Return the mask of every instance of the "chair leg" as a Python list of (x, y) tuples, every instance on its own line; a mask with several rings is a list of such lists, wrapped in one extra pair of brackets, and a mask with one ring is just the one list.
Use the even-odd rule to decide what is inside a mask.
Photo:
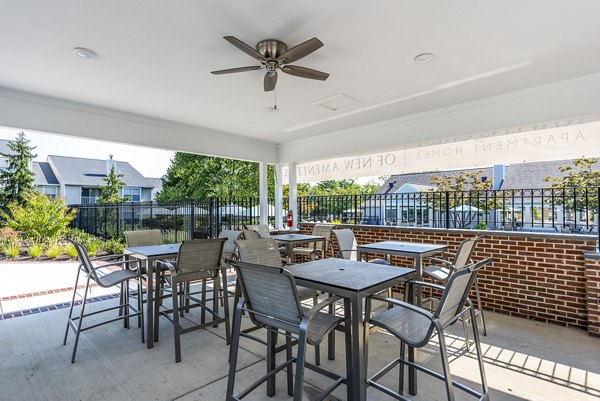
[(202, 288), (201, 291), (201, 300), (202, 304), (201, 311), (201, 322), (203, 325), (206, 321), (206, 310), (205, 312), (207, 298), (206, 289), (207, 284), (206, 283), (206, 279), (203, 279), (201, 283)]
[(226, 396), (226, 401), (230, 401), (234, 400), (233, 393), (235, 382), (236, 371), (237, 363), (237, 359), (239, 344), (240, 331), (241, 323), (241, 311), (243, 304), (240, 302), (238, 302), (234, 312), (232, 333), (232, 337), (231, 341), (229, 362), (230, 362), (229, 372), (227, 385)]
[(447, 401), (455, 401), (454, 392), (452, 382), (452, 376), (450, 370), (448, 358), (447, 350), (445, 342), (445, 338), (443, 329), (441, 325), (438, 320), (436, 323), (436, 329), (438, 333), (438, 337), (440, 346), (440, 351), (445, 384), (447, 396)]
[(467, 351), (470, 351), (470, 347), (468, 331), (467, 324), (467, 318), (464, 317), (464, 314), (462, 318), (461, 316), (462, 325), (463, 325), (464, 338), (465, 344)]
[(303, 386), (305, 365), (306, 349), (307, 342), (306, 333), (306, 327), (300, 329), (300, 334), (298, 340), (297, 354), (296, 361), (296, 374), (294, 386), (294, 394), (293, 401), (302, 401), (303, 395)]
[(68, 335), (70, 328), (70, 323), (72, 318), (72, 314), (74, 306), (78, 283), (79, 281), (79, 277), (81, 270), (82, 269), (78, 268), (75, 283), (73, 289), (73, 294), (71, 304), (69, 310), (68, 320), (67, 322), (65, 334), (63, 342), (63, 345), (66, 345)]
[(83, 300), (82, 299), (80, 314), (77, 326), (76, 335), (71, 359), (71, 363), (74, 363), (79, 339), (81, 331), (82, 323), (84, 315), (85, 306), (86, 304), (90, 281), (90, 276), (88, 276), (86, 282), (86, 286), (85, 288)]
[(406, 345), (402, 340), (400, 343), (400, 354), (399, 375), (399, 394), (403, 395), (404, 387), (404, 380), (405, 364), (404, 364), (406, 353)]
[(476, 315), (472, 304), (470, 300), (469, 301), (471, 318), (473, 323), (472, 325), (475, 347), (477, 355), (478, 364), (480, 372), (481, 382), (483, 394), (482, 400), (489, 400), (488, 389), (486, 377), (484, 368), (484, 364), (480, 341), (478, 328), (476, 319)]
[(479, 288), (478, 285), (478, 281), (476, 277), (475, 282), (476, 283), (474, 283), (477, 301), (478, 309), (478, 311), (481, 317), (483, 332), (481, 333), (485, 336), (487, 336), (487, 332), (483, 308), (481, 301)]
[(226, 270), (222, 268), (221, 272), (223, 283), (223, 290), (222, 294), (223, 294), (222, 298), (224, 313), (225, 322), (226, 338), (226, 344), (229, 345), (231, 341), (231, 329), (230, 325), (229, 302), (229, 295), (227, 289), (227, 279)]
[[(181, 361), (180, 337), (179, 314), (178, 296), (177, 292), (178, 284), (175, 278), (173, 278), (172, 285), (172, 291), (173, 325), (174, 337), (175, 355), (176, 363)], [(156, 316), (156, 320), (158, 320), (158, 316)]]
[[(275, 347), (276, 349), (276, 341), (273, 327), (267, 326), (267, 359), (266, 357), (267, 365), (267, 373), (269, 373), (275, 368), (276, 354)], [(267, 379), (267, 396), (271, 397), (275, 395), (275, 375), (274, 375)]]
[[(328, 338), (328, 359), (331, 360), (335, 360), (335, 330), (333, 330), (329, 333)], [(329, 305), (329, 310), (328, 310), (331, 315), (335, 314), (335, 303)], [(330, 297), (333, 294), (329, 294)]]
[[(287, 387), (289, 396), (294, 396), (293, 389), (293, 364), (290, 363), (286, 368), (287, 374)], [(292, 351), (292, 343), (291, 332), (286, 332), (286, 360), (288, 361), (293, 358)]]
[(144, 315), (143, 304), (142, 285), (142, 281), (141, 277), (138, 277), (138, 287), (137, 294), (138, 310), (139, 314), (138, 319), (138, 325), (141, 329), (141, 342), (145, 344)]
[(129, 287), (129, 280), (125, 280), (122, 284), (123, 292), (123, 298), (124, 328), (129, 329), (130, 325), (130, 311), (129, 306), (130, 302), (129, 295), (130, 288)]
[[(153, 333), (154, 331), (154, 337), (153, 341), (155, 342), (159, 341), (160, 313), (160, 307), (162, 304), (162, 298), (164, 294), (163, 289), (164, 291), (164, 285), (158, 285), (158, 283), (165, 281), (157, 277), (157, 284), (155, 287), (154, 318), (154, 328)], [(171, 291), (172, 295), (177, 291), (172, 287)]]
[[(213, 299), (212, 306), (213, 304), (213, 322), (214, 322), (219, 319), (219, 297), (220, 287), (219, 272), (217, 271), (216, 275), (213, 279), (212, 299)], [(213, 323), (214, 328), (218, 327), (218, 323)]]

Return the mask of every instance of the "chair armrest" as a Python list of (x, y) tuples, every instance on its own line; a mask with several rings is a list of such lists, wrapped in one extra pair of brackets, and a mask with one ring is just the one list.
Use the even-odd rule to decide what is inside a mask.
[(109, 255), (99, 256), (89, 259), (92, 261), (107, 259), (111, 258), (124, 257), (129, 256), (131, 255), (123, 254), (113, 254)]
[(432, 316), (430, 312), (424, 309), (403, 301), (391, 298), (387, 298), (373, 295), (368, 298), (382, 301), (392, 305), (409, 309), (414, 312), (424, 316), (431, 320), (432, 320)]
[(109, 263), (107, 263), (95, 266), (90, 270), (95, 271), (97, 271), (104, 268), (111, 266), (115, 266), (120, 265), (124, 267), (125, 269), (125, 265), (129, 265), (133, 263), (139, 264), (139, 260), (124, 260), (122, 261), (115, 262)]
[(432, 283), (414, 280), (412, 280), (407, 282), (407, 285), (416, 285), (424, 287), (428, 287), (444, 291), (445, 287), (444, 286)]
[(456, 267), (455, 266), (453, 263), (447, 260), (433, 257), (430, 258), (430, 260), (441, 263), (447, 265), (452, 268)]
[(310, 321), (315, 316), (317, 312), (326, 307), (332, 304), (337, 301), (342, 299), (341, 297), (337, 296), (331, 296), (311, 308), (305, 315), (308, 319)]

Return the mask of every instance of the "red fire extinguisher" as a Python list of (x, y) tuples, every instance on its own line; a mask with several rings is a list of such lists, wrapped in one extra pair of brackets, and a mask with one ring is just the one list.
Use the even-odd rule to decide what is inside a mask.
[(293, 226), (293, 214), (291, 210), (289, 210), (287, 214), (287, 226), (288, 228), (292, 228)]

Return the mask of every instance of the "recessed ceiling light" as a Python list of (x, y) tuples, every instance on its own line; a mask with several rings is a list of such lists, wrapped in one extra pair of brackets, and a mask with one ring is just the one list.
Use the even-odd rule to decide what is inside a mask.
[(78, 57), (86, 59), (90, 59), (96, 57), (97, 53), (92, 50), (86, 48), (80, 47), (74, 47), (73, 51)]
[(414, 57), (414, 62), (422, 64), (428, 63), (434, 58), (434, 54), (430, 53), (423, 53)]

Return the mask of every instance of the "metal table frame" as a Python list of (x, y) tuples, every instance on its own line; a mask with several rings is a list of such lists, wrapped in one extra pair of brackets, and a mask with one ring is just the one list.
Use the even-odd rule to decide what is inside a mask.
[[(358, 259), (360, 260), (363, 253), (373, 253), (394, 256), (409, 257), (414, 259), (414, 266), (416, 274), (416, 280), (422, 280), (423, 262), (423, 258), (430, 257), (440, 254), (443, 254), (448, 251), (448, 246), (439, 244), (395, 241), (384, 241), (368, 244), (358, 245), (357, 249)], [(412, 396), (417, 394), (417, 376), (414, 368), (409, 367), (409, 392)], [(413, 303), (421, 307), (422, 293), (422, 289), (418, 286), (413, 295)], [(409, 361), (414, 362), (416, 356), (414, 348), (409, 347)]]
[(146, 342), (147, 348), (153, 348), (155, 338), (158, 338), (158, 325), (154, 325), (154, 294), (153, 283), (155, 274), (154, 267), (157, 261), (176, 258), (179, 250), (180, 244), (164, 244), (160, 245), (156, 245), (129, 247), (124, 249), (123, 253), (129, 257), (137, 259), (146, 266), (147, 283), (146, 328)]
[[(336, 258), (328, 258), (289, 266), (285, 268), (295, 277), (296, 284), (339, 296), (344, 299), (344, 314), (350, 314), (351, 323), (350, 334), (350, 350), (346, 349), (347, 393), (347, 399), (354, 401), (367, 401), (366, 393), (367, 385), (366, 341), (368, 337), (363, 312), (363, 302), (364, 298), (407, 280), (407, 276), (412, 276), (415, 269), (372, 264)], [(360, 273), (364, 275), (360, 279)]]
[(293, 249), (295, 245), (309, 244), (312, 243), (314, 244), (314, 251), (316, 251), (317, 242), (323, 242), (323, 247), (321, 251), (321, 257), (324, 258), (324, 254), (326, 245), (326, 237), (322, 236), (307, 235), (299, 234), (284, 234), (282, 235), (273, 235), (272, 238), (278, 243), (286, 245), (287, 259), (287, 264), (289, 265), (293, 264), (294, 255), (293, 253)]

